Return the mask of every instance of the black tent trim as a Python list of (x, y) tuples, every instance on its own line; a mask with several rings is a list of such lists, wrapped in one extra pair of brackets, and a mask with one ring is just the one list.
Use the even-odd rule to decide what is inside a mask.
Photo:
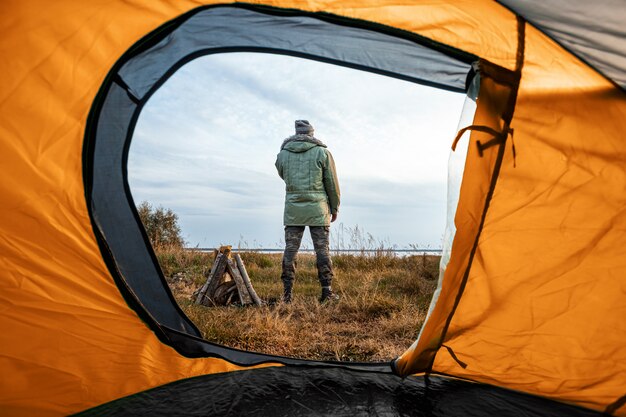
[[(237, 8), (221, 6), (205, 9), (192, 16), (165, 40), (127, 61), (120, 69), (119, 73), (137, 99), (141, 99), (172, 65), (183, 60), (186, 56), (212, 50), (253, 51), (276, 53), (298, 56), (386, 75), (418, 83), (458, 92), (465, 92), (464, 79), (470, 68), (469, 64), (477, 59), (471, 55), (453, 56), (433, 48), (432, 42), (425, 46), (418, 42), (344, 24), (335, 24), (311, 17), (307, 14), (281, 15), (275, 20), (248, 8)], [(367, 55), (359, 50), (367, 50)]]
[[(294, 363), (309, 363), (305, 361), (241, 351), (213, 344), (200, 338), (200, 333), (176, 303), (166, 282), (134, 206), (127, 179), (127, 159), (132, 133), (142, 107), (153, 93), (180, 67), (191, 60), (206, 54), (242, 51), (279, 53), (307, 58), (391, 76), (409, 81), (431, 85), (456, 91), (463, 91), (475, 57), (398, 30), (386, 28), (376, 24), (336, 17), (325, 13), (314, 13), (245, 5), (200, 7), (163, 25), (139, 41), (124, 54), (108, 74), (94, 102), (88, 118), (83, 153), (83, 173), (86, 197), (94, 231), (105, 262), (127, 303), (164, 343), (172, 346), (181, 354), (190, 357), (218, 356), (240, 365), (254, 365), (267, 362)], [(336, 31), (367, 30), (373, 42), (389, 42), (391, 32), (395, 43), (399, 34), (411, 40), (403, 45), (407, 48), (422, 48), (419, 52), (427, 51), (422, 45), (426, 44), (434, 57), (449, 63), (452, 68), (463, 68), (452, 85), (391, 71), (383, 66), (378, 68), (318, 54), (274, 48), (269, 45), (213, 48), (202, 48), (183, 55), (176, 62), (167, 62), (167, 67), (145, 94), (137, 94), (132, 72), (123, 72), (140, 55), (148, 56), (151, 50), (194, 17), (217, 10), (225, 14), (238, 14), (273, 16), (280, 20), (292, 17), (308, 19)], [(389, 363), (379, 364), (349, 364), (391, 372)], [(129, 247), (128, 242), (134, 239), (136, 245), (129, 258), (119, 261)], [(161, 283), (156, 293), (154, 281), (157, 276)], [(139, 270), (140, 279), (131, 279)], [(151, 281), (143, 280), (147, 276), (152, 277)], [(336, 366), (342, 363), (327, 362)]]

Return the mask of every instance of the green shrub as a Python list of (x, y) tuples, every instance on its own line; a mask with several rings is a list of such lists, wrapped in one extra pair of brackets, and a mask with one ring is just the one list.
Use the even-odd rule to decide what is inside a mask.
[(155, 208), (145, 200), (137, 208), (138, 213), (153, 248), (172, 247), (177, 247), (182, 248), (185, 242), (181, 234), (181, 230), (178, 224), (178, 216), (170, 209), (166, 209), (160, 206)]

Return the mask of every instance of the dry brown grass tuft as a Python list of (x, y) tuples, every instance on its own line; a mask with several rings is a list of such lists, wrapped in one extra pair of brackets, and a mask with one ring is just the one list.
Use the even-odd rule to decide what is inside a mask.
[[(172, 248), (159, 251), (158, 256), (176, 299), (189, 317), (199, 328), (207, 340), (235, 348), (278, 355), (310, 359), (370, 362), (391, 360), (404, 352), (416, 338), (425, 317), (432, 294), (436, 286), (439, 256), (415, 256), (399, 257), (385, 251), (374, 255), (341, 255), (333, 256), (336, 277), (332, 287), (341, 297), (339, 302), (323, 305), (318, 304), (320, 289), (313, 255), (300, 254), (292, 304), (286, 305), (279, 302), (261, 307), (206, 307), (193, 304), (191, 298), (193, 291), (202, 285), (206, 271), (210, 270), (214, 255)], [(248, 273), (259, 296), (266, 301), (279, 300), (282, 293), (280, 254), (242, 253)]]

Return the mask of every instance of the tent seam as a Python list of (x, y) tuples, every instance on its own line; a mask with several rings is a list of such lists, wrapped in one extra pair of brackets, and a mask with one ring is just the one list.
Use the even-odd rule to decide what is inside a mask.
[[(481, 218), (480, 224), (470, 254), (469, 260), (466, 268), (453, 306), (444, 325), (437, 343), (437, 347), (432, 350), (433, 354), (425, 370), (427, 374), (432, 372), (432, 368), (437, 355), (445, 342), (448, 330), (464, 292), (482, 231), (486, 217), (496, 185), (503, 159), (506, 142), (508, 135), (503, 135), (503, 139), (500, 145), (494, 166), (493, 173), (490, 186), (485, 200), (485, 204)], [(503, 132), (507, 132), (510, 128), (510, 124), (512, 120), (515, 108), (524, 60), (525, 44), (525, 21), (521, 16), (517, 16), (518, 38), (518, 42), (516, 56), (516, 67), (514, 73), (516, 74), (518, 81), (512, 88), (507, 104), (501, 117), (504, 122)], [(452, 348), (446, 347), (451, 355), (453, 354)]]

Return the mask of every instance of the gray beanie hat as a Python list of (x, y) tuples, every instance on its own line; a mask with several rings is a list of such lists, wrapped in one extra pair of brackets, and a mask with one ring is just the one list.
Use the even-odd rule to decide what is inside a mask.
[(314, 131), (314, 129), (312, 125), (306, 120), (296, 120), (295, 123), (295, 128), (296, 134), (298, 134), (313, 135)]

